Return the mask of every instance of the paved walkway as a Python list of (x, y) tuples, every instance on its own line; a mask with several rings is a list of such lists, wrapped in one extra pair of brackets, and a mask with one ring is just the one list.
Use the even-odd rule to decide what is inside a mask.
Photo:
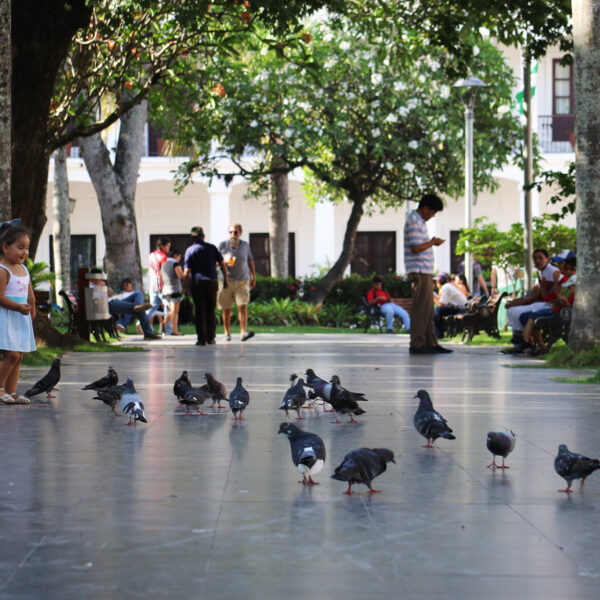
[[(225, 599), (504, 598), (597, 598), (600, 584), (600, 472), (589, 477), (584, 493), (558, 494), (564, 483), (552, 470), (558, 443), (589, 455), (600, 455), (600, 386), (577, 386), (550, 381), (554, 371), (505, 368), (525, 359), (498, 354), (497, 349), (455, 346), (454, 355), (409, 356), (407, 336), (367, 335), (259, 335), (250, 341), (195, 347), (191, 336), (146, 344), (148, 353), (67, 355), (56, 401), (19, 407), (0, 406), (0, 444), (2, 460), (0, 483), (0, 595), (3, 600), (49, 598), (71, 599), (188, 598)], [(366, 392), (370, 401), (358, 424), (333, 425), (331, 415), (306, 411), (302, 427), (323, 437), (328, 453), (325, 469), (316, 477), (320, 485), (311, 490), (298, 484), (286, 438), (276, 434), (284, 415), (278, 408), (291, 372), (302, 374), (308, 366), (325, 378), (337, 373), (346, 387)], [(184, 368), (197, 385), (208, 370), (230, 388), (240, 374), (252, 395), (244, 424), (233, 424), (228, 411), (207, 410), (207, 417), (184, 417), (172, 394), (172, 383)], [(362, 446), (389, 446), (398, 459), (375, 483), (383, 492), (371, 497), (361, 485), (353, 497), (342, 495), (346, 485), (329, 477), (347, 451)], [(123, 379), (130, 374), (145, 402), (149, 423), (130, 428), (81, 387), (105, 373), (111, 363)], [(436, 449), (426, 450), (412, 425), (416, 390), (429, 389), (435, 405), (455, 430), (456, 441), (438, 440)], [(506, 472), (491, 472), (485, 442), (487, 430), (512, 428), (519, 437)], [(26, 368), (20, 392), (47, 370)]]

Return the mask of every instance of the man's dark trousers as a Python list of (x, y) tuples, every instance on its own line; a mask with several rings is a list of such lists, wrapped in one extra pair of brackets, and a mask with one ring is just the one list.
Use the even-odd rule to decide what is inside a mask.
[(198, 342), (205, 344), (215, 339), (216, 333), (216, 318), (215, 313), (217, 298), (218, 284), (218, 280), (197, 280), (192, 285), (192, 296), (195, 307), (195, 318), (197, 338)]

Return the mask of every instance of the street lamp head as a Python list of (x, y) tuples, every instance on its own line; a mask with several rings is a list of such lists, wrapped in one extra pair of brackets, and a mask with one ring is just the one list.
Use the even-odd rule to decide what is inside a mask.
[(486, 87), (487, 85), (482, 81), (478, 78), (474, 77), (470, 77), (461, 79), (454, 83), (452, 87), (457, 88), (471, 88)]
[(474, 77), (467, 77), (469, 78), (460, 79), (451, 86), (455, 88), (468, 90), (469, 94), (465, 94), (462, 99), (466, 109), (473, 109), (478, 91), (481, 87), (488, 87), (485, 83), (478, 78)]

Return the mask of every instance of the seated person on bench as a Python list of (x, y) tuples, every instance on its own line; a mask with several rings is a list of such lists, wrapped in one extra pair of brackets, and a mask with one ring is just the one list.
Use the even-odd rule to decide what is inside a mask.
[(539, 330), (535, 328), (535, 319), (542, 317), (551, 317), (557, 315), (562, 307), (567, 306), (572, 306), (575, 298), (576, 276), (576, 256), (570, 256), (561, 263), (562, 276), (555, 282), (554, 286), (555, 298), (550, 300), (551, 307), (546, 309), (524, 313), (520, 317), (521, 323), (524, 324), (523, 333), (524, 340), (532, 346), (539, 346), (541, 353), (545, 353), (548, 351), (545, 343)]
[[(136, 292), (128, 294), (121, 300), (121, 294), (115, 296), (112, 289), (108, 286), (108, 307), (110, 315), (129, 315), (137, 317), (139, 319), (144, 335), (144, 339), (150, 340), (155, 339), (161, 339), (160, 335), (155, 334), (150, 324), (145, 311), (149, 305), (134, 301), (139, 300), (139, 296), (134, 296)], [(102, 279), (90, 279), (90, 287), (107, 286), (106, 281)], [(89, 272), (94, 273), (100, 273), (102, 272), (99, 268), (94, 268)]]
[(391, 297), (389, 293), (382, 288), (382, 278), (376, 275), (373, 279), (373, 286), (368, 292), (366, 297), (368, 305), (372, 306), (375, 304), (379, 304), (381, 312), (385, 316), (387, 333), (393, 333), (393, 329), (394, 317), (399, 317), (402, 321), (407, 332), (410, 331), (410, 317), (407, 311), (403, 308), (391, 301)]
[(457, 314), (461, 312), (467, 304), (467, 298), (462, 291), (456, 287), (447, 273), (440, 273), (435, 279), (439, 289), (439, 293), (437, 299), (437, 305), (434, 311), (434, 318), (435, 336), (439, 339), (444, 337), (444, 321), (443, 317)]

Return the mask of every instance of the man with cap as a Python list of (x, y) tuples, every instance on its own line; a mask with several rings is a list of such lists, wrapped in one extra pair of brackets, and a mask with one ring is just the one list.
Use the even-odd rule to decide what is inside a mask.
[(186, 250), (184, 262), (183, 283), (186, 288), (190, 289), (195, 307), (197, 341), (196, 345), (216, 344), (216, 318), (215, 313), (218, 285), (216, 266), (218, 263), (223, 273), (224, 280), (223, 284), (226, 289), (228, 285), (228, 273), (223, 257), (216, 246), (205, 241), (205, 236), (202, 227), (193, 227), (191, 231), (192, 245)]
[(410, 332), (410, 317), (408, 313), (405, 309), (391, 301), (391, 296), (387, 291), (383, 290), (381, 277), (375, 276), (373, 279), (373, 285), (366, 295), (368, 305), (371, 306), (378, 304), (382, 313), (386, 319), (386, 323), (387, 333), (393, 333), (393, 323), (395, 317), (399, 317), (402, 321), (407, 332)]

